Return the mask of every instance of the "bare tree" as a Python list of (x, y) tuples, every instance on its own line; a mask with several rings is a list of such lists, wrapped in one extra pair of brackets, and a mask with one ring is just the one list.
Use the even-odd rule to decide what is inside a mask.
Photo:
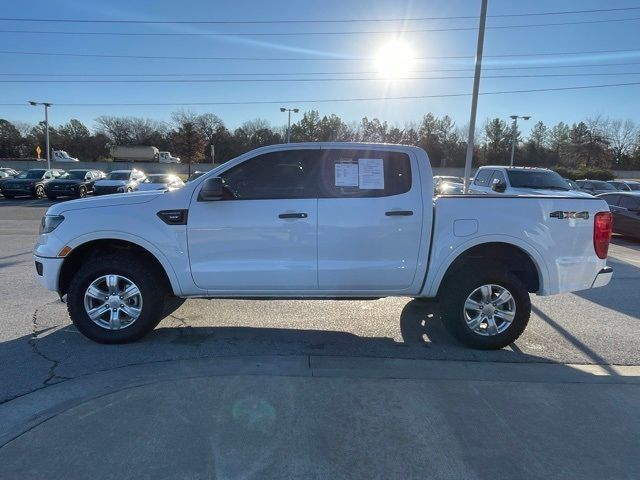
[(632, 154), (635, 142), (640, 132), (632, 120), (611, 120), (607, 119), (603, 124), (603, 133), (609, 143), (609, 147), (612, 153), (615, 166), (623, 166), (625, 162)]

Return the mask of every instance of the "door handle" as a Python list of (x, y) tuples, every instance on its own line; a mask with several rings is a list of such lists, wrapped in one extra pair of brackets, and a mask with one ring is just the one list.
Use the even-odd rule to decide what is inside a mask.
[(282, 213), (277, 216), (282, 219), (302, 218), (307, 218), (309, 214), (305, 213)]
[(411, 216), (413, 215), (413, 211), (409, 210), (391, 210), (391, 211), (384, 212), (386, 216)]

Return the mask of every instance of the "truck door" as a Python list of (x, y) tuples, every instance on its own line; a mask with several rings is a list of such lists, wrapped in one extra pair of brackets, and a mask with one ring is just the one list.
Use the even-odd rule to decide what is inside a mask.
[(330, 149), (322, 151), (319, 176), (318, 223), (318, 278), (320, 290), (330, 292), (402, 291), (415, 287), (416, 273), (419, 257), (423, 222), (422, 187), (415, 154), (389, 150)]
[(188, 214), (188, 245), (192, 276), (198, 287), (214, 292), (230, 291), (236, 294), (243, 292), (312, 292), (317, 292), (317, 203), (314, 170), (318, 163), (313, 158), (319, 150), (306, 148), (266, 153), (249, 159), (220, 174), (225, 186), (225, 197), (219, 201), (198, 201), (196, 189)]

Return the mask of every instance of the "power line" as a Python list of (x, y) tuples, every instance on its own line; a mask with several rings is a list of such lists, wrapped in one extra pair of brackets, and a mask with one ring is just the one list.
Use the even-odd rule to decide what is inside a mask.
[[(0, 72), (0, 77), (23, 77), (27, 76), (46, 77), (98, 77), (102, 78), (121, 77), (221, 77), (271, 76), (330, 75), (366, 75), (379, 74), (379, 71), (370, 70), (366, 71), (339, 71), (317, 72), (241, 72), (181, 73), (123, 74), (102, 74), (68, 73), (29, 72), (15, 73)], [(591, 67), (598, 68), (614, 66), (621, 66), (640, 65), (640, 62), (621, 62), (617, 63), (564, 64), (536, 66), (512, 66), (482, 67), (486, 71), (519, 70), (554, 69), (567, 68), (586, 68)], [(472, 67), (466, 68), (414, 70), (410, 73), (430, 73), (453, 72), (473, 71)]]
[[(240, 36), (316, 36), (347, 35), (396, 34), (440, 32), (475, 31), (477, 27), (449, 27), (445, 28), (413, 29), (403, 29), (398, 31), (386, 30), (352, 31), (286, 32), (106, 32), (84, 31), (53, 31), (31, 30), (0, 30), (0, 33), (49, 35), (116, 36), (151, 37), (200, 37), (204, 36), (213, 37)], [(638, 21), (640, 17), (629, 17), (631, 18), (588, 20), (545, 23), (512, 25), (489, 26), (485, 29), (507, 29), (575, 25), (595, 24)]]
[[(472, 95), (469, 93), (453, 93), (451, 94), (441, 94), (412, 96), (380, 97), (344, 98), (332, 99), (317, 99), (311, 100), (307, 99), (267, 101), (244, 101), (234, 102), (230, 101), (218, 102), (142, 103), (129, 103), (125, 102), (117, 103), (61, 103), (55, 102), (56, 106), (82, 107), (89, 106), (95, 107), (116, 106), (206, 106), (279, 104), (294, 103), (301, 104), (324, 103), (335, 103), (369, 101), (414, 100), (436, 98), (464, 97)], [(578, 90), (635, 86), (640, 85), (640, 81), (624, 83), (584, 85), (565, 87), (511, 90), (483, 92), (479, 95), (493, 95), (512, 94), (533, 93), (557, 91), (574, 91)], [(25, 103), (2, 103), (0, 106), (29, 106)]]
[[(95, 83), (135, 83), (139, 84), (162, 83), (303, 83), (357, 81), (380, 81), (387, 82), (393, 79), (381, 77), (373, 77), (357, 78), (350, 77), (346, 78), (270, 78), (258, 79), (254, 78), (228, 79), (97, 79), (38, 79), (0, 80), (0, 83), (78, 83), (84, 83), (88, 84)], [(588, 77), (593, 76), (613, 76), (640, 75), (640, 72), (606, 72), (584, 73), (560, 74), (497, 75), (482, 75), (484, 79), (534, 78)], [(475, 78), (471, 75), (449, 75), (445, 76), (419, 77), (406, 77), (397, 80), (439, 80), (468, 79)]]
[[(478, 19), (476, 15), (468, 16), (443, 16), (373, 19), (329, 19), (325, 20), (315, 19), (269, 20), (159, 20), (87, 19), (64, 19), (42, 18), (8, 17), (0, 17), (0, 21), (9, 21), (39, 23), (55, 22), (60, 23), (92, 23), (115, 24), (215, 24), (223, 25), (228, 24), (287, 24), (298, 23), (313, 24), (336, 23), (361, 23), (384, 22), (408, 22), (438, 20)], [(488, 18), (503, 18), (581, 14), (615, 12), (640, 10), (640, 7), (622, 7), (618, 8), (592, 9), (520, 13), (512, 14), (499, 14), (487, 15)]]
[[(205, 60), (228, 61), (372, 61), (375, 57), (264, 57), (222, 57), (200, 56), (173, 56), (139, 55), (107, 54), (60, 52), (45, 52), (0, 50), (0, 54), (46, 56), (80, 57), (97, 58), (122, 58), (145, 59), (178, 60)], [(597, 50), (583, 51), (520, 53), (485, 55), (484, 58), (505, 58), (551, 56), (599, 54), (628, 53), (640, 53), (640, 48), (632, 49)], [(416, 60), (452, 60), (473, 59), (473, 56), (465, 55), (451, 55), (447, 56), (439, 56), (417, 57)]]

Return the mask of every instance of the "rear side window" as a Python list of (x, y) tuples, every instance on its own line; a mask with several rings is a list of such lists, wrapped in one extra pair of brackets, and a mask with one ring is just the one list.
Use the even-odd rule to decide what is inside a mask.
[(248, 160), (220, 175), (227, 190), (231, 195), (231, 199), (239, 200), (262, 199), (289, 199), (316, 198), (316, 185), (314, 172), (317, 165), (317, 157), (319, 150), (291, 150), (287, 151), (270, 152)]
[(474, 185), (481, 186), (488, 186), (489, 182), (489, 180), (492, 176), (493, 170), (489, 169), (484, 169), (486, 170), (481, 170), (477, 173), (474, 181)]
[(620, 201), (619, 201), (618, 205), (621, 207), (628, 209), (636, 209), (640, 208), (640, 199), (625, 195), (621, 195)]
[(329, 149), (320, 151), (320, 161), (321, 167), (319, 171), (318, 192), (319, 198), (348, 198), (381, 197), (399, 195), (408, 192), (412, 185), (412, 177), (410, 157), (406, 153), (378, 150)]
[(606, 201), (608, 205), (615, 206), (619, 203), (618, 202), (620, 196), (618, 195), (603, 195), (601, 198)]

